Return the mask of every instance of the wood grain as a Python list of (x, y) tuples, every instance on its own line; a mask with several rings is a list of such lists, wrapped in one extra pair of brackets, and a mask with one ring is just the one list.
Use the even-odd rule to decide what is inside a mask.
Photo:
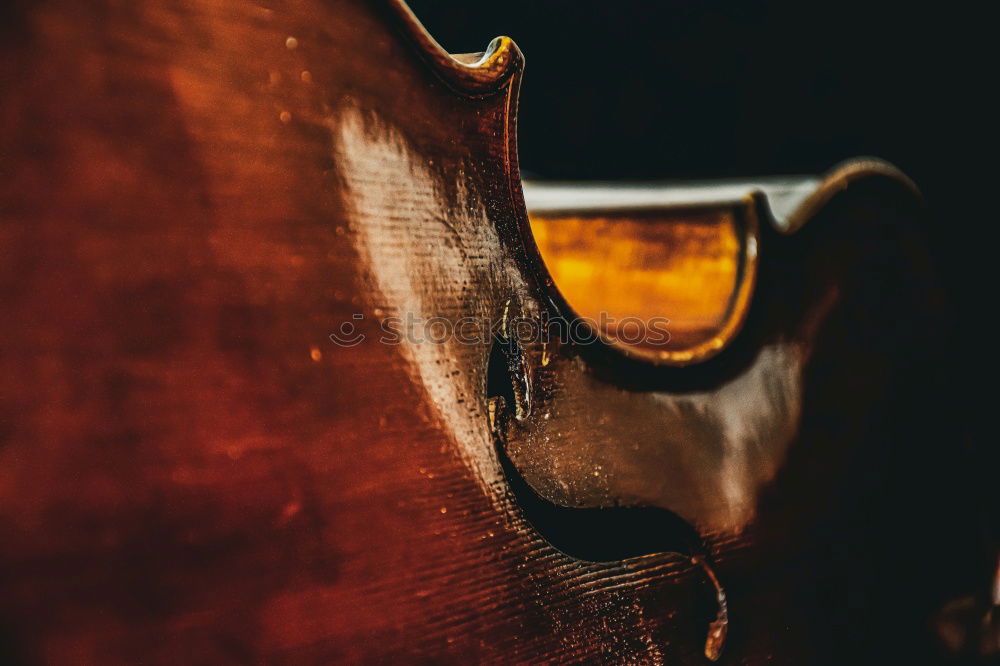
[[(494, 316), (511, 296), (541, 308), (549, 289), (530, 242), (517, 172), (515, 114), (522, 59), (509, 39), (496, 42), (482, 61), (448, 58), (398, 2), (76, 2), (53, 1), (10, 5), (3, 48), (0, 206), (4, 327), (0, 328), (0, 651), (18, 663), (700, 663), (716, 597), (702, 569), (686, 557), (663, 552), (621, 562), (583, 562), (557, 551), (526, 523), (501, 474), (485, 409), (489, 341), (467, 345), (379, 345), (380, 321), (412, 312), (424, 319)], [(802, 430), (752, 525), (703, 533), (730, 598), (731, 626), (723, 663), (820, 663), (849, 653), (879, 655), (920, 624), (922, 607), (897, 608), (898, 579), (872, 593), (882, 565), (911, 546), (911, 539), (875, 556), (869, 526), (857, 524), (876, 477), (889, 476), (891, 396), (919, 338), (901, 322), (913, 284), (896, 240), (913, 198), (879, 181), (825, 207), (822, 223), (773, 250), (746, 334), (710, 364), (659, 374), (594, 352), (566, 349), (537, 383), (544, 400), (557, 401), (580, 442), (596, 436), (572, 421), (602, 399), (600, 392), (671, 391), (713, 386), (741, 372), (766, 339), (806, 329), (815, 295), (836, 286), (844, 307), (834, 312), (807, 376)], [(330, 338), (346, 321), (367, 338), (355, 347), (338, 346)], [(872, 242), (858, 252), (857, 229), (874, 219)], [(871, 271), (896, 276), (871, 290)]]

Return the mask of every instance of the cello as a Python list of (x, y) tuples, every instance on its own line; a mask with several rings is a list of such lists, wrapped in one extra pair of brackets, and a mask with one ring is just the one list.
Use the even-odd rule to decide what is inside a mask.
[[(948, 434), (916, 363), (934, 346), (929, 279), (912, 221), (925, 213), (914, 185), (889, 164), (867, 159), (846, 163), (823, 177), (701, 186), (641, 185), (605, 188), (520, 182), (515, 115), (524, 59), (512, 40), (499, 37), (481, 54), (447, 54), (400, 0), (273, 3), (158, 1), (137, 6), (108, 0), (86, 6), (62, 1), (9, 7), (3, 69), (3, 305), (0, 475), (0, 655), (15, 663), (824, 663), (929, 659), (920, 635), (931, 601), (911, 592), (916, 570), (924, 587), (944, 575), (919, 555), (921, 509), (939, 500), (922, 483), (936, 457), (900, 457), (909, 442)], [(669, 340), (652, 346), (598, 316), (611, 310), (644, 326), (662, 314)], [(623, 260), (608, 264), (606, 248), (621, 248)]]

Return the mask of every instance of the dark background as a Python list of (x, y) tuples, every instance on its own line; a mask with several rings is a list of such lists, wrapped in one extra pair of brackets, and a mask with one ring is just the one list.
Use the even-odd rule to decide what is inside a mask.
[[(984, 235), (993, 226), (991, 133), (983, 104), (996, 84), (988, 18), (957, 3), (820, 3), (749, 0), (677, 1), (508, 0), (502, 4), (447, 0), (412, 0), (409, 4), (434, 37), (450, 52), (480, 52), (495, 35), (511, 36), (527, 57), (519, 120), (521, 166), (526, 175), (564, 179), (685, 178), (821, 173), (845, 158), (870, 154), (894, 163), (914, 179), (925, 194), (933, 212), (933, 250), (957, 318), (979, 321), (990, 277), (982, 272), (989, 263)], [(956, 352), (962, 359), (982, 347), (969, 337)]]
[[(955, 570), (955, 590), (921, 590), (922, 554), (912, 572), (914, 601), (931, 594), (958, 597), (987, 582), (978, 576), (995, 548), (997, 450), (986, 421), (993, 412), (993, 355), (994, 252), (993, 113), (984, 105), (996, 86), (990, 20), (957, 3), (818, 3), (745, 0), (689, 2), (663, 1), (510, 0), (497, 4), (452, 0), (408, 0), (411, 8), (444, 48), (452, 52), (481, 52), (495, 35), (509, 35), (527, 58), (519, 112), (519, 147), (522, 172), (540, 179), (671, 179), (821, 173), (848, 157), (870, 155), (889, 160), (912, 177), (926, 197), (930, 213), (924, 225), (945, 305), (943, 318), (928, 325), (940, 328), (940, 348), (926, 350), (926, 392), (955, 425), (943, 435), (918, 436), (913, 447), (940, 456), (940, 465), (914, 481), (936, 507), (904, 519), (926, 544), (926, 566)], [(919, 383), (924, 367), (913, 372)]]

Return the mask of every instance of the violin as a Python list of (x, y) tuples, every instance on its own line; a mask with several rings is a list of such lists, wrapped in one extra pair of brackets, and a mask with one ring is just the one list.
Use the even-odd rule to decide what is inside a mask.
[[(449, 54), (437, 44), (402, 1), (76, 3), (59, 1), (10, 7), (3, 63), (3, 300), (0, 476), (0, 656), (14, 663), (919, 663), (937, 654), (925, 634), (936, 591), (948, 574), (925, 561), (923, 518), (944, 505), (929, 482), (947, 451), (948, 417), (934, 409), (935, 309), (918, 220), (927, 214), (916, 186), (893, 166), (874, 159), (849, 160), (824, 176), (714, 183), (521, 183), (517, 153), (517, 105), (525, 59), (511, 38), (497, 38), (480, 54)], [(935, 453), (907, 453), (911, 442), (933, 440)]]

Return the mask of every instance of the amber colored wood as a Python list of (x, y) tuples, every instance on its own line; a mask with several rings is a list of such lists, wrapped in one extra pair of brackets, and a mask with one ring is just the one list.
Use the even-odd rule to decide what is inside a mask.
[[(657, 552), (624, 561), (586, 562), (555, 550), (525, 518), (503, 476), (486, 410), (490, 340), (464, 345), (379, 344), (380, 323), (392, 317), (495, 317), (513, 297), (527, 311), (557, 307), (531, 239), (518, 181), (514, 126), (522, 59), (512, 41), (501, 38), (481, 57), (449, 58), (398, 2), (54, 1), (8, 6), (2, 43), (0, 339), (0, 660), (26, 664), (327, 663), (702, 663), (717, 595), (702, 565), (685, 554)], [(729, 633), (720, 664), (844, 662), (844, 655), (906, 655), (917, 649), (924, 606), (900, 602), (912, 581), (885, 571), (909, 571), (916, 533), (903, 529), (923, 500), (888, 461), (913, 430), (897, 415), (915, 409), (911, 368), (924, 335), (911, 296), (922, 288), (911, 264), (905, 220), (918, 213), (911, 192), (878, 177), (829, 198), (793, 238), (762, 231), (760, 284), (745, 326), (729, 348), (704, 365), (654, 369), (602, 349), (571, 349), (527, 350), (536, 402), (529, 418), (512, 424), (509, 455), (543, 499), (568, 503), (559, 483), (573, 483), (570, 501), (594, 507), (642, 501), (679, 514), (697, 529), (729, 602)], [(752, 517), (734, 519), (691, 490), (703, 479), (718, 479), (719, 438), (694, 418), (666, 454), (657, 438), (637, 442), (626, 418), (659, 418), (668, 407), (650, 397), (707, 393), (745, 372), (767, 343), (811, 340), (812, 360), (802, 367), (801, 420), (772, 477), (749, 497)], [(353, 347), (331, 341), (347, 322), (367, 338)], [(591, 475), (596, 457), (626, 446), (604, 476)], [(687, 466), (662, 470), (650, 463), (684, 457)], [(943, 574), (919, 561), (924, 586)], [(928, 409), (923, 433), (938, 432)], [(593, 426), (598, 405), (611, 420)]]
[[(689, 361), (699, 347), (709, 347), (739, 306), (738, 288), (747, 271), (742, 270), (746, 239), (745, 223), (741, 223), (744, 207), (715, 206), (698, 209), (630, 211), (595, 214), (534, 214), (529, 217), (532, 231), (542, 259), (560, 292), (576, 313), (609, 338), (609, 342), (649, 354), (651, 362), (659, 362), (680, 356)], [(658, 335), (657, 323), (664, 329)]]

